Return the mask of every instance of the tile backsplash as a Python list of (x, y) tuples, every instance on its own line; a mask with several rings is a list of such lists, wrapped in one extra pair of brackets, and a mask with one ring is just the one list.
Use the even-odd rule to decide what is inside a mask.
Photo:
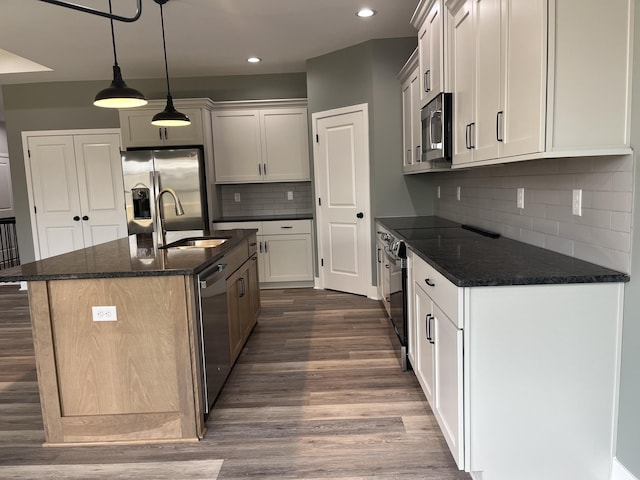
[(313, 204), (311, 188), (311, 182), (288, 182), (282, 183), (238, 184), (221, 186), (222, 206), (223, 217), (276, 215), (291, 214), (313, 214)]
[[(634, 161), (632, 155), (611, 157), (584, 157), (538, 160), (433, 174), (434, 186), (439, 186), (440, 198), (435, 200), (435, 214), (461, 223), (467, 223), (498, 232), (507, 237), (545, 248), (624, 272), (629, 272), (631, 263), (631, 237), (634, 178)], [(572, 214), (573, 190), (582, 189), (582, 216)], [(517, 207), (517, 188), (524, 188), (524, 209)], [(456, 198), (460, 186), (460, 201)]]

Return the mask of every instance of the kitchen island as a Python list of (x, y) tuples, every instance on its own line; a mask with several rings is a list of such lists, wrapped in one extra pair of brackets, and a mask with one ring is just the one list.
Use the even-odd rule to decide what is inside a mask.
[(204, 436), (204, 415), (216, 397), (206, 397), (209, 360), (205, 358), (207, 333), (202, 306), (206, 302), (201, 274), (212, 269), (223, 273), (217, 294), (225, 304), (225, 325), (209, 352), (227, 357), (216, 360), (218, 383), (222, 384), (255, 323), (259, 306), (257, 279), (255, 230), (232, 230), (216, 232), (197, 232), (197, 236), (222, 238), (225, 242), (213, 248), (159, 248), (152, 236), (133, 236), (16, 267), (0, 272), (0, 281), (28, 281), (29, 300), (46, 445), (195, 441)]

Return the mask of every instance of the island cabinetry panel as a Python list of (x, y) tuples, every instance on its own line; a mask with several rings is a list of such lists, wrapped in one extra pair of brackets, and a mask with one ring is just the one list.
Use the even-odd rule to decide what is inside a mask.
[[(217, 183), (271, 182), (304, 181), (310, 180), (308, 136), (309, 135), (306, 102), (301, 106), (286, 106), (292, 103), (287, 101), (284, 105), (257, 103), (229, 102), (229, 105), (216, 104), (216, 108), (212, 113), (213, 139), (215, 158), (215, 179)], [(293, 105), (302, 103), (297, 101)]]
[(522, 477), (522, 465), (527, 465), (527, 477), (560, 480), (575, 478), (595, 480), (609, 477), (613, 454), (622, 322), (623, 283), (571, 283), (457, 287), (415, 252), (410, 250), (409, 277), (413, 279), (411, 318), (415, 335), (414, 370), (458, 466), (484, 480), (505, 480)]
[[(106, 278), (30, 282), (29, 291), (38, 374), (41, 390), (43, 416), (47, 444), (92, 443), (172, 440), (196, 440), (203, 430), (202, 419), (197, 412), (200, 408), (194, 398), (199, 398), (193, 342), (195, 319), (188, 291), (191, 286), (190, 279), (182, 276), (154, 276), (150, 277)], [(99, 321), (91, 309), (97, 306), (115, 306), (116, 320)]]

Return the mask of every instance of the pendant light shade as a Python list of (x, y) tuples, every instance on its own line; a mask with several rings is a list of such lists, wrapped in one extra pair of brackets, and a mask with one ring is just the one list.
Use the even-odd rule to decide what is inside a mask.
[[(96, 95), (93, 103), (95, 106), (107, 108), (129, 108), (142, 106), (148, 103), (144, 95), (139, 91), (133, 88), (127, 86), (122, 77), (121, 71), (117, 61), (117, 56), (115, 42), (115, 37), (113, 23), (113, 19), (110, 18), (112, 41), (114, 55), (113, 80), (110, 86), (102, 90)], [(111, 0), (109, 0), (109, 10), (112, 14)]]
[(180, 112), (175, 109), (170, 91), (168, 68), (166, 49), (165, 35), (163, 13), (163, 4), (167, 3), (170, 0), (153, 0), (160, 5), (160, 11), (162, 31), (163, 48), (164, 54), (165, 70), (167, 86), (167, 103), (164, 110), (154, 116), (151, 123), (157, 126), (162, 126), (166, 127), (171, 126), (183, 126), (190, 125), (190, 120), (187, 115)]

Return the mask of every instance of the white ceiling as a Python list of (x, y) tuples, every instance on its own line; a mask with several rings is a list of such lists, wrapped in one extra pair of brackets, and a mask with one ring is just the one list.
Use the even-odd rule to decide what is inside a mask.
[[(416, 32), (409, 22), (418, 0), (171, 0), (163, 6), (170, 77), (179, 77), (304, 72), (306, 60), (372, 39), (415, 36)], [(0, 0), (0, 48), (52, 69), (44, 72), (12, 74), (0, 74), (0, 84), (111, 79), (113, 60), (109, 19), (34, 0)], [(114, 22), (118, 60), (125, 80), (164, 77), (160, 13), (160, 7), (152, 0), (142, 0), (142, 16), (134, 23)], [(112, 0), (114, 13), (131, 17), (135, 11), (136, 0)], [(77, 4), (108, 11), (108, 0), (70, 0)], [(354, 13), (363, 5), (377, 10), (377, 15), (368, 19), (359, 19)], [(245, 59), (256, 55), (264, 60), (259, 64), (248, 64)]]

